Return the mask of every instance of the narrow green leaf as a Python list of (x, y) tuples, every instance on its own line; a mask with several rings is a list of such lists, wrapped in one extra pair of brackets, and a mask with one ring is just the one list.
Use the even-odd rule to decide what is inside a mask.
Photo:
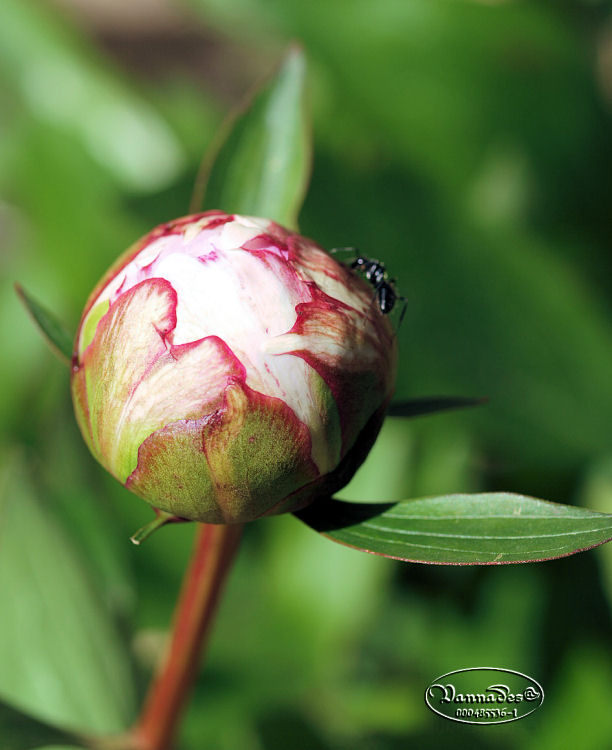
[[(306, 65), (303, 53), (297, 46), (292, 46), (275, 76), (256, 96), (248, 108), (234, 120), (223, 143), (216, 153), (212, 166), (207, 169), (208, 178), (205, 190), (204, 207), (208, 209), (219, 209), (229, 212), (265, 217), (291, 228), (297, 228), (297, 217), (305, 194), (310, 171), (311, 159), (310, 126), (306, 115), (305, 98)], [(198, 180), (192, 202), (192, 211), (197, 211), (202, 204), (201, 185)]]
[(87, 574), (87, 561), (82, 559), (63, 530), (37, 499), (19, 455), (11, 455), (10, 467), (2, 467), (0, 478), (0, 699), (24, 712), (55, 726), (85, 733), (112, 733), (124, 730), (133, 718), (134, 690), (127, 647)]
[(365, 504), (328, 500), (319, 502), (296, 514), (307, 525), (335, 541), (368, 552), (405, 561), (441, 564), (500, 564), (539, 561), (562, 557), (600, 545), (612, 539), (612, 514), (605, 514), (510, 493), (485, 493), (472, 495), (462, 494), (412, 500), (390, 504)]
[(488, 398), (452, 397), (440, 396), (438, 397), (426, 397), (392, 403), (388, 410), (388, 415), (395, 417), (414, 417), (454, 409), (470, 407), (481, 405), (487, 403)]
[(55, 315), (42, 305), (19, 284), (15, 284), (15, 289), (17, 294), (49, 346), (56, 356), (68, 365), (71, 359), (73, 338)]

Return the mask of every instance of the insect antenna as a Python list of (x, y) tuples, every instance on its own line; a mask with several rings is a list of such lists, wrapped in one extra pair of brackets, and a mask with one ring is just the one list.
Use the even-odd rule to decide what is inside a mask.
[(339, 247), (337, 248), (333, 248), (328, 251), (331, 255), (342, 254), (349, 254), (356, 258), (359, 256), (359, 252), (358, 248), (354, 247)]

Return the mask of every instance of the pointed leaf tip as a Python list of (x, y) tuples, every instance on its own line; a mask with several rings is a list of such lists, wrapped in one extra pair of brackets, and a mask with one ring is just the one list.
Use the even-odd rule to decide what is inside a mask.
[(57, 357), (65, 363), (69, 365), (72, 355), (72, 346), (73, 338), (56, 316), (40, 303), (19, 284), (15, 282), (14, 287), (19, 298), (48, 345)]
[(449, 410), (479, 406), (487, 404), (489, 400), (488, 397), (466, 397), (444, 396), (435, 396), (433, 397), (424, 397), (398, 402), (392, 403), (388, 410), (388, 416), (408, 418), (427, 415)]
[(258, 91), (253, 99), (234, 119), (226, 131), (226, 137), (214, 155), (214, 160), (207, 160), (195, 188), (191, 204), (191, 212), (205, 208), (268, 218), (292, 229), (297, 228), (297, 217), (305, 195), (311, 167), (311, 135), (306, 103), (306, 63), (304, 53), (299, 45), (293, 43), (288, 49), (275, 75)]
[(502, 492), (434, 497), (389, 504), (365, 504), (330, 500), (320, 501), (296, 514), (307, 525), (336, 542), (378, 555), (409, 562), (461, 565), (484, 565), (544, 561), (566, 556), (598, 546), (612, 540), (612, 514), (604, 514), (578, 507), (559, 504), (515, 494)]

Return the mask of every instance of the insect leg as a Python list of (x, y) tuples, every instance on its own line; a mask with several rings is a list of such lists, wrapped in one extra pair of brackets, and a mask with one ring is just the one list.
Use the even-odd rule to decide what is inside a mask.
[(398, 323), (398, 332), (403, 320), (407, 309), (408, 300), (405, 296), (401, 296), (397, 298), (398, 300), (403, 302), (403, 304)]

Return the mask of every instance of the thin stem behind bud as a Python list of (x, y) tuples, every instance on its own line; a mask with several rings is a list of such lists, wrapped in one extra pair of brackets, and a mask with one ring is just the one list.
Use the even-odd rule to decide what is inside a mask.
[(160, 668), (150, 687), (140, 718), (133, 731), (136, 746), (144, 750), (169, 750), (198, 669), (201, 649), (210, 631), (222, 587), (238, 547), (243, 525), (216, 525), (202, 524), (198, 530), (192, 558), (184, 579), (182, 588), (175, 612), (170, 644)]

